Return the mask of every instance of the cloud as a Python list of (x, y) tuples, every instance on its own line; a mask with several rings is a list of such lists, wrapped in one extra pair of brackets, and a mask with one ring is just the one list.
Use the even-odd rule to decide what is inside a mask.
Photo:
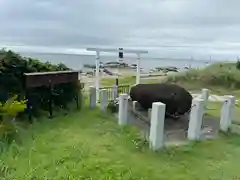
[(73, 50), (82, 49), (89, 46), (124, 47), (147, 49), (152, 55), (159, 56), (163, 54), (171, 56), (199, 56), (206, 55), (223, 56), (223, 54), (236, 55), (240, 46), (240, 37), (239, 33), (240, 27), (240, 15), (237, 10), (240, 5), (239, 0), (176, 0), (150, 0), (146, 1), (132, 0), (71, 0), (67, 1), (63, 0), (23, 0), (19, 1), (11, 0), (0, 0), (0, 20), (1, 24), (0, 33), (0, 45), (5, 46), (43, 47), (54, 50), (58, 49)]

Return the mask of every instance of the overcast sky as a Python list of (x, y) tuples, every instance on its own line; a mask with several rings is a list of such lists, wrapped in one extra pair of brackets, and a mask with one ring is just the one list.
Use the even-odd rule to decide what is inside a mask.
[[(91, 46), (102, 47), (102, 46), (115, 47), (124, 47), (145, 49), (149, 50), (151, 55), (168, 56), (209, 56), (236, 57), (240, 51), (240, 15), (239, 10), (240, 4), (240, 0), (0, 0), (0, 46), (8, 46), (24, 50), (38, 49), (39, 51), (70, 50), (80, 49)], [(177, 46), (186, 46), (181, 48)]]

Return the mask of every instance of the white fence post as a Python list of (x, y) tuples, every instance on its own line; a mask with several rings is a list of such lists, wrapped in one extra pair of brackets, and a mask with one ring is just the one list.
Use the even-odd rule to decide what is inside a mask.
[(136, 112), (137, 105), (137, 101), (133, 101), (132, 104), (133, 108), (133, 112)]
[(152, 104), (151, 121), (150, 131), (149, 142), (149, 147), (153, 150), (155, 151), (163, 147), (164, 145), (164, 125), (165, 115), (166, 105), (160, 102), (156, 102)]
[(121, 125), (125, 125), (127, 124), (128, 112), (128, 95), (126, 94), (120, 94), (119, 99), (119, 109), (118, 120), (118, 124)]
[(119, 87), (115, 86), (113, 88), (112, 94), (113, 92), (113, 100), (116, 100), (118, 96), (118, 88)]
[(96, 105), (96, 88), (94, 86), (90, 86), (89, 92), (90, 98), (90, 108), (93, 109)]
[(189, 125), (188, 130), (188, 139), (191, 140), (199, 140), (200, 138), (202, 122), (204, 111), (204, 105), (205, 101), (202, 99), (193, 99), (191, 112), (190, 113)]
[(234, 111), (235, 101), (235, 97), (233, 96), (228, 96), (226, 101), (223, 102), (223, 105), (221, 111), (220, 126), (220, 130), (225, 131), (223, 132), (227, 132), (229, 128), (231, 125), (232, 120)]
[(211, 92), (207, 89), (202, 89), (202, 95), (201, 93), (202, 97), (201, 97), (204, 101), (204, 108), (206, 109), (207, 108), (208, 100), (210, 93)]
[(151, 117), (152, 109), (149, 108), (148, 111), (148, 119), (151, 120)]
[(102, 89), (100, 92), (101, 97), (100, 104), (100, 108), (101, 110), (105, 110), (108, 104), (108, 91), (106, 89)]

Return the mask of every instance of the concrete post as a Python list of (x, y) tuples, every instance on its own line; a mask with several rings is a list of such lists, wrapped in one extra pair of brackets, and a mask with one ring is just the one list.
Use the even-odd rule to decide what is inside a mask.
[(96, 105), (96, 88), (94, 86), (90, 86), (89, 92), (90, 98), (90, 109), (93, 109)]
[(136, 111), (137, 106), (136, 108), (137, 105), (137, 101), (133, 101), (132, 103), (134, 104), (132, 104), (133, 108), (133, 112), (137, 112)]
[(165, 115), (166, 105), (160, 102), (156, 102), (152, 104), (151, 121), (150, 131), (149, 142), (149, 147), (153, 150), (155, 151), (163, 147), (164, 145), (164, 125)]
[(152, 109), (149, 108), (148, 111), (148, 119), (151, 120), (151, 117)]
[(235, 98), (234, 96), (228, 96), (226, 101), (223, 102), (223, 105), (221, 111), (220, 126), (220, 130), (226, 132), (227, 132), (231, 125), (233, 116), (234, 114)]
[(101, 93), (100, 108), (101, 110), (105, 110), (108, 105), (108, 91), (105, 89), (103, 89), (99, 92)]
[(119, 99), (119, 109), (118, 120), (118, 124), (121, 125), (125, 125), (127, 124), (128, 112), (128, 95), (126, 94), (120, 94)]
[(118, 94), (117, 90), (118, 92), (118, 87), (116, 86), (114, 86), (112, 90), (114, 91), (112, 91), (113, 95), (113, 100), (116, 100)]
[(202, 97), (201, 97), (204, 101), (204, 108), (206, 109), (207, 108), (208, 100), (210, 93), (211, 92), (207, 89), (202, 89)]
[(190, 113), (190, 117), (188, 131), (188, 139), (191, 140), (199, 140), (200, 138), (202, 122), (204, 111), (204, 105), (205, 101), (202, 99), (193, 99), (191, 112)]

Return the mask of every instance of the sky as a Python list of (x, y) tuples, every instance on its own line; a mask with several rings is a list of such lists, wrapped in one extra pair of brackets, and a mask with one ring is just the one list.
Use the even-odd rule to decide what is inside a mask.
[(240, 4), (240, 0), (67, 0), (0, 0), (0, 47), (8, 47), (14, 50), (21, 51), (56, 52), (79, 53), (86, 53), (85, 47), (119, 47), (148, 50), (151, 56), (168, 57), (192, 56), (203, 57), (230, 58), (235, 58), (239, 55), (240, 49), (240, 15), (239, 10)]

